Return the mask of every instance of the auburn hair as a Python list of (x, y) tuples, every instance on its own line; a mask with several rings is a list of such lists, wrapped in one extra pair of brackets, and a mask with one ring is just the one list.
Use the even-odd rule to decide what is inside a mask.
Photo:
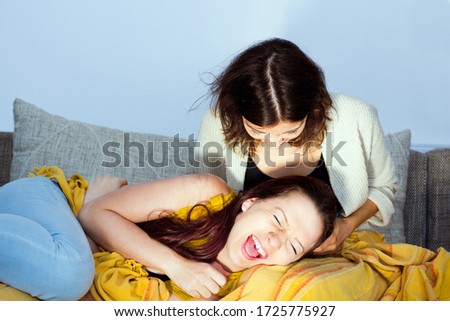
[(299, 122), (307, 119), (303, 132), (295, 139), (289, 142), (292, 146), (303, 146), (306, 150), (311, 146), (316, 147), (322, 143), (326, 132), (326, 124), (329, 119), (328, 112), (332, 104), (331, 98), (326, 88), (324, 75), (320, 67), (311, 59), (295, 44), (286, 40), (275, 38), (255, 44), (235, 57), (224, 71), (215, 79), (210, 88), (213, 104), (213, 112), (220, 118), (226, 143), (232, 149), (240, 147), (242, 153), (253, 152), (256, 143), (246, 131), (243, 124), (243, 118), (253, 124), (262, 127), (277, 125), (280, 121), (293, 122)]
[[(315, 246), (319, 246), (332, 233), (336, 216), (336, 206), (335, 197), (331, 189), (326, 183), (314, 178), (299, 176), (288, 176), (284, 177), (271, 179), (260, 184), (245, 192), (241, 192), (221, 210), (214, 213), (209, 213), (206, 207), (207, 214), (198, 219), (193, 220), (188, 216), (187, 220), (179, 219), (174, 214), (159, 219), (138, 223), (136, 224), (151, 237), (170, 247), (185, 258), (210, 263), (214, 261), (227, 242), (228, 236), (238, 214), (242, 212), (241, 207), (244, 202), (251, 198), (266, 199), (285, 196), (292, 192), (302, 193), (311, 199), (323, 221), (324, 226), (321, 237)], [(191, 246), (192, 241), (205, 240), (200, 245)], [(198, 206), (204, 206), (200, 204), (194, 206), (191, 211)]]

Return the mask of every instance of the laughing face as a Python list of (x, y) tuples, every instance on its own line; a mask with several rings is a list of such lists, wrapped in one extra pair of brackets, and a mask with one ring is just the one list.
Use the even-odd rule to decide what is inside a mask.
[(239, 271), (259, 264), (276, 265), (286, 265), (301, 258), (313, 248), (321, 237), (324, 226), (322, 219), (312, 201), (306, 196), (298, 192), (291, 192), (285, 196), (263, 200), (255, 199), (249, 199), (242, 204), (242, 212), (237, 217), (234, 225), (230, 232), (226, 245), (218, 255), (218, 261), (231, 271)]

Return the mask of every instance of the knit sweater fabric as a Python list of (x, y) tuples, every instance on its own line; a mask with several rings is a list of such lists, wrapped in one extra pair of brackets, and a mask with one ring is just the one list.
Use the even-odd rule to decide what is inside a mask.
[[(377, 205), (379, 211), (359, 228), (368, 228), (367, 223), (379, 226), (386, 226), (394, 212), (393, 204), (396, 187), (396, 179), (391, 157), (385, 145), (383, 132), (375, 108), (363, 101), (343, 94), (331, 94), (333, 107), (329, 111), (330, 120), (327, 124), (327, 132), (324, 140), (321, 145), (322, 153), (330, 178), (331, 187), (343, 208), (344, 216), (350, 215), (359, 208), (369, 199)], [(206, 111), (202, 121), (199, 138), (200, 146), (197, 150), (197, 158), (200, 162), (199, 172), (214, 174), (224, 179), (233, 190), (237, 191), (242, 190), (245, 176), (248, 155), (244, 155), (237, 150), (231, 150), (226, 146), (220, 120), (210, 111)]]

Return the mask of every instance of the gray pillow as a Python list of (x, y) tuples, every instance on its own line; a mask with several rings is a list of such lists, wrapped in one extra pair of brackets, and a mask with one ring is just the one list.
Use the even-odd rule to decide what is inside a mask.
[(76, 173), (85, 177), (88, 181), (98, 176), (105, 175), (125, 177), (132, 183), (190, 173), (194, 172), (192, 164), (188, 157), (192, 154), (187, 147), (188, 142), (177, 138), (152, 134), (134, 133), (129, 133), (119, 130), (68, 120), (62, 117), (50, 114), (39, 108), (17, 98), (14, 102), (14, 119), (13, 158), (11, 170), (11, 181), (26, 176), (36, 167), (47, 165), (59, 166), (69, 176)]
[(391, 155), (397, 180), (397, 190), (395, 195), (394, 206), (395, 212), (391, 219), (390, 223), (384, 227), (380, 227), (372, 226), (370, 229), (384, 234), (386, 242), (391, 243), (405, 243), (405, 237), (403, 217), (403, 211), (406, 197), (406, 193), (408, 172), (410, 151), (411, 133), (409, 129), (406, 129), (402, 131), (386, 135), (385, 140), (386, 146)]

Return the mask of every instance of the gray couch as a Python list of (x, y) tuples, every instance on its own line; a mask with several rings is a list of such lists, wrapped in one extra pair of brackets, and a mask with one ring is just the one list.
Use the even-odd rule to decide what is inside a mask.
[[(174, 166), (173, 161), (175, 157), (190, 157), (182, 149), (168, 154), (171, 163), (164, 166), (149, 166), (149, 161), (144, 162), (140, 154), (131, 156), (132, 152), (122, 150), (121, 155), (127, 161), (131, 157), (131, 165), (119, 167), (110, 166), (111, 162), (98, 165), (105, 153), (105, 148), (110, 141), (127, 139), (136, 146), (141, 142), (173, 142), (173, 137), (132, 133), (130, 137), (124, 135), (122, 131), (68, 120), (61, 117), (49, 114), (37, 107), (18, 99), (14, 103), (14, 112), (15, 132), (0, 132), (0, 186), (10, 181), (27, 175), (35, 166), (52, 165), (60, 166), (64, 171), (81, 174), (88, 180), (95, 176), (102, 175), (126, 176), (131, 182), (194, 172), (190, 166)], [(450, 148), (436, 149), (423, 153), (410, 149), (410, 131), (387, 136), (388, 146), (394, 158), (400, 181), (405, 186), (399, 186), (398, 198), (392, 225), (400, 225), (392, 229), (377, 229), (384, 234), (391, 234), (386, 238), (393, 243), (403, 241), (433, 250), (442, 247), (450, 249)], [(154, 153), (161, 154), (154, 145), (151, 145)], [(149, 154), (145, 157), (155, 157)]]

